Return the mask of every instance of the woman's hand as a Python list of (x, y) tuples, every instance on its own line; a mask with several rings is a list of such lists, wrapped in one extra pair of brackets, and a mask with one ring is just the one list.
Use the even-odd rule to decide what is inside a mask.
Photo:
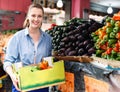
[(10, 77), (12, 81), (14, 86), (15, 86), (16, 90), (21, 91), (18, 86), (19, 81), (16, 75), (15, 76), (15, 72), (14, 74), (13, 71), (12, 66), (8, 66), (7, 68), (6, 66), (6, 71)]
[(21, 91), (18, 86), (19, 81), (15, 74), (11, 74), (10, 76), (13, 83), (13, 84), (18, 91)]

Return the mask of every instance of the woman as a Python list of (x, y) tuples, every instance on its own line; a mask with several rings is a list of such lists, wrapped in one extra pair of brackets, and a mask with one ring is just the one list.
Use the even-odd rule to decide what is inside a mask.
[[(41, 28), (44, 12), (44, 11), (41, 5), (37, 4), (33, 4), (29, 7), (28, 11), (24, 24), (24, 29), (17, 32), (10, 40), (7, 47), (5, 60), (4, 61), (4, 70), (7, 72), (11, 79), (13, 83), (12, 92), (19, 92), (20, 90), (18, 86), (18, 81), (16, 77), (13, 72), (12, 66), (10, 66), (14, 63), (21, 61), (24, 66), (32, 64), (39, 63), (41, 61), (42, 57), (46, 57), (51, 55), (52, 46), (51, 43), (51, 37), (40, 29)], [(32, 91), (29, 92), (48, 92), (48, 88), (43, 88), (45, 89), (41, 89)]]

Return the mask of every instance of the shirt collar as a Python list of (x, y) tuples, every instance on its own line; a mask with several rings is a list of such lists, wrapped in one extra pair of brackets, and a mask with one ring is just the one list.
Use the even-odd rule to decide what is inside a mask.
[[(28, 28), (25, 28), (25, 36), (28, 36), (29, 34)], [(41, 37), (45, 35), (44, 34), (42, 30), (41, 29), (39, 30), (41, 34)]]

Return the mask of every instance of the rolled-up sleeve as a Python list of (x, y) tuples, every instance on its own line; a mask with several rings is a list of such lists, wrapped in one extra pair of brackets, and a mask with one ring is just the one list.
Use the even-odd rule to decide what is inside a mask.
[(14, 36), (9, 40), (6, 51), (5, 58), (3, 65), (4, 70), (6, 70), (7, 65), (8, 66), (11, 66), (12, 64), (13, 63), (17, 61), (18, 55), (18, 48), (17, 44), (18, 42), (16, 36)]

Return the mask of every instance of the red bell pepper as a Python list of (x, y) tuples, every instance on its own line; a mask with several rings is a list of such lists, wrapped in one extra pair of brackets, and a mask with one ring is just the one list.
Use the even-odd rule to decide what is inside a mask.
[(119, 39), (120, 39), (120, 33), (119, 31), (116, 35), (116, 38)]
[(107, 55), (111, 54), (111, 52), (113, 48), (109, 48), (106, 50), (106, 54), (109, 54)]

